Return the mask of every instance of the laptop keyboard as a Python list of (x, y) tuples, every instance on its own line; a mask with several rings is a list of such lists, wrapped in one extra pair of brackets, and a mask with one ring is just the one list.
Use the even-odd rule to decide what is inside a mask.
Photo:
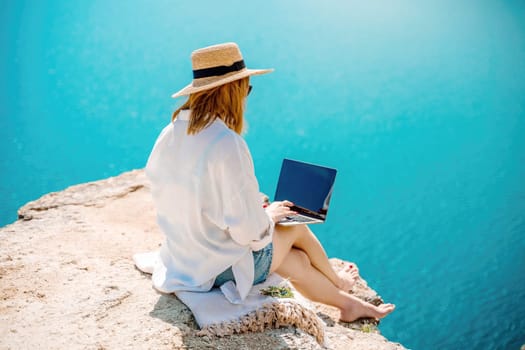
[(299, 222), (310, 222), (313, 220), (310, 218), (305, 216), (299, 215), (293, 215), (295, 216), (290, 216), (286, 218), (289, 220)]

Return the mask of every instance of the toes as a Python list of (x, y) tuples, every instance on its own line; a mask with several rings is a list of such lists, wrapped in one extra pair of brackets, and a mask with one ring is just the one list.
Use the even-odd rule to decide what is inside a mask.
[(381, 304), (380, 306), (383, 312), (391, 312), (395, 309), (395, 305), (393, 304)]
[(358, 273), (359, 271), (359, 270), (356, 265), (352, 264), (349, 264), (345, 269), (346, 272)]
[(358, 281), (359, 275), (356, 271), (351, 271), (346, 274), (346, 277), (352, 280), (351, 284), (352, 283), (354, 283), (357, 279)]

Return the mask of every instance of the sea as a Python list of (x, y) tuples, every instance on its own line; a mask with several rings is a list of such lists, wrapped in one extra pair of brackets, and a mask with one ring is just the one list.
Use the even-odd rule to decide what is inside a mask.
[(143, 167), (159, 131), (169, 122), (172, 113), (184, 100), (169, 97), (191, 81), (191, 50), (228, 41), (238, 42), (249, 68), (275, 68), (274, 73), (251, 78), (253, 89), (247, 102), (246, 118), (249, 124), (245, 136), (252, 153), (261, 191), (273, 196), (282, 158), (291, 158), (336, 168), (338, 172), (327, 222), (312, 227), (330, 255), (358, 263), (362, 275), (386, 302), (395, 303), (398, 309), (379, 324), (382, 335), (411, 349), (519, 349), (525, 342), (525, 1), (512, 0), (329, 0), (204, 1), (133, 0), (0, 0), (0, 227), (16, 221), (18, 207), (49, 192)]

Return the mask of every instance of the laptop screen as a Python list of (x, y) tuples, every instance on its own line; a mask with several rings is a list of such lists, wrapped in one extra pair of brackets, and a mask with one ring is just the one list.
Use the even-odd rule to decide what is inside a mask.
[(337, 171), (334, 169), (298, 161), (288, 159), (284, 159), (282, 165), (274, 200), (276, 201), (289, 200), (297, 206), (305, 208), (318, 214), (324, 218), (328, 209), (330, 199)]

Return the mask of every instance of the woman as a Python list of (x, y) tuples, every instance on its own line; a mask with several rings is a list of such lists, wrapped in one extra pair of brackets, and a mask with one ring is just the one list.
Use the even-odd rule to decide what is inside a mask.
[(352, 321), (361, 317), (383, 318), (395, 308), (390, 304), (375, 306), (364, 302), (347, 293), (358, 276), (355, 267), (339, 275), (334, 272), (320, 243), (306, 225), (284, 227), (276, 224), (285, 217), (294, 214), (289, 201), (275, 202), (263, 207), (250, 152), (241, 134), (243, 130), (245, 101), (250, 92), (249, 77), (273, 71), (246, 69), (239, 47), (234, 42), (199, 49), (192, 53), (193, 82), (172, 96), (189, 96), (187, 101), (174, 112), (171, 123), (162, 131), (155, 144), (146, 167), (158, 216), (158, 223), (166, 239), (160, 250), (161, 261), (153, 271), (153, 284), (158, 290), (169, 293), (181, 290), (194, 291), (206, 291), (234, 280), (239, 299), (244, 299), (253, 285), (264, 281), (269, 273), (275, 272), (291, 281), (297, 290), (312, 300), (335, 306), (341, 310), (341, 321)]

